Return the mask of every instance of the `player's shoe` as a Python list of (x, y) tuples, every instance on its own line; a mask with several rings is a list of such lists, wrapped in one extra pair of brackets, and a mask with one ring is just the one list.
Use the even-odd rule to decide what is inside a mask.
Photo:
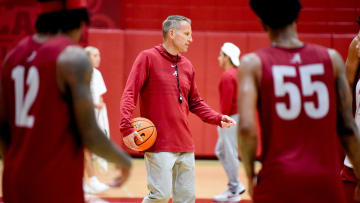
[(97, 193), (101, 193), (109, 189), (110, 187), (107, 185), (99, 181), (97, 177), (95, 176), (94, 176), (89, 179), (89, 186), (93, 189), (95, 194)]
[(85, 181), (83, 181), (83, 189), (84, 193), (92, 194), (96, 193), (95, 192), (92, 188), (87, 185)]
[(245, 188), (242, 186), (240, 190), (237, 192), (232, 192), (229, 190), (227, 190), (220, 194), (213, 197), (213, 200), (217, 202), (239, 202), (241, 200), (241, 196), (240, 195), (245, 192)]

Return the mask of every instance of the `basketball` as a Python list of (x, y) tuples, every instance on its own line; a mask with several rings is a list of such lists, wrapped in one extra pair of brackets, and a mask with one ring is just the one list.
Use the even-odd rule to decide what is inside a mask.
[(149, 119), (141, 117), (136, 117), (138, 118), (134, 118), (131, 122), (131, 124), (134, 128), (139, 134), (142, 137), (143, 141), (141, 141), (136, 138), (135, 137), (135, 142), (138, 147), (137, 151), (144, 151), (150, 148), (155, 142), (157, 136), (157, 132), (155, 126)]

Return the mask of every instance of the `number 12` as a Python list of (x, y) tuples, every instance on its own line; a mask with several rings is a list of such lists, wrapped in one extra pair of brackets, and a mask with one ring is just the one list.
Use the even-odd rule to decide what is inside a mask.
[(39, 89), (39, 74), (37, 68), (33, 66), (30, 67), (28, 75), (26, 79), (26, 83), (29, 87), (24, 100), (24, 92), (25, 72), (25, 68), (20, 65), (14, 68), (12, 72), (12, 78), (15, 83), (15, 125), (19, 127), (26, 127), (31, 128), (34, 123), (34, 116), (29, 115), (29, 111), (35, 100)]

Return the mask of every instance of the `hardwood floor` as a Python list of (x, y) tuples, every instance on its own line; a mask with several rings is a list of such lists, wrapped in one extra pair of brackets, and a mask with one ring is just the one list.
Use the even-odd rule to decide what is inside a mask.
[[(211, 199), (215, 195), (219, 194), (227, 189), (227, 180), (225, 172), (222, 167), (218, 160), (196, 160), (196, 166), (195, 170), (196, 176), (196, 192), (197, 198), (207, 198)], [(131, 176), (127, 182), (123, 187), (119, 188), (112, 188), (98, 195), (98, 196), (103, 197), (144, 197), (148, 191), (146, 187), (146, 173), (144, 161), (141, 157), (134, 159), (134, 164)], [(99, 179), (105, 182), (109, 183), (114, 176), (111, 171), (105, 174), (100, 172), (98, 174)], [(242, 182), (246, 185), (245, 173), (241, 164), (240, 163), (239, 175)], [(246, 192), (241, 196), (245, 199), (249, 199), (248, 193)]]
[[(227, 180), (225, 172), (218, 160), (196, 160), (195, 174), (196, 176), (196, 196), (200, 199), (212, 199), (212, 197), (226, 190)], [(94, 195), (86, 194), (87, 199), (106, 198), (104, 199), (111, 198), (125, 198), (140, 200), (148, 193), (146, 186), (146, 173), (145, 164), (143, 158), (135, 158), (133, 161), (133, 168), (129, 179), (121, 188), (112, 188), (100, 194)], [(97, 168), (96, 172), (99, 179), (105, 183), (110, 183), (116, 175), (113, 165), (109, 163), (109, 168), (108, 172), (101, 171), (99, 166), (95, 161), (95, 168)], [(239, 175), (241, 181), (247, 185), (244, 171), (242, 166), (240, 163)], [(249, 199), (249, 195), (246, 191), (242, 196), (243, 199)], [(2, 174), (3, 167), (2, 162), (0, 162), (0, 171)], [(0, 197), (2, 196), (2, 192), (0, 189)], [(260, 168), (259, 163), (256, 168)], [(0, 188), (2, 182), (0, 180)]]

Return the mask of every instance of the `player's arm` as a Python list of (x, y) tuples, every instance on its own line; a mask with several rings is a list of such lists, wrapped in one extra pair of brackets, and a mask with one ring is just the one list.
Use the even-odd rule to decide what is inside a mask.
[(353, 39), (349, 47), (348, 52), (348, 53), (345, 65), (346, 69), (347, 80), (348, 80), (351, 89), (353, 86), (353, 84), (355, 79), (355, 75), (357, 71), (358, 67), (360, 63), (360, 59), (357, 46), (359, 46), (360, 44), (359, 34), (358, 36)]
[[(10, 143), (10, 125), (8, 115), (8, 111), (9, 107), (7, 107), (5, 99), (5, 91), (6, 91), (3, 85), (4, 69), (5, 69), (4, 65), (3, 66), (0, 73), (0, 156), (3, 157)], [(8, 58), (6, 57), (3, 64), (7, 63), (6, 62)]]
[(10, 127), (8, 119), (7, 112), (8, 107), (6, 107), (4, 95), (4, 89), (2, 85), (2, 80), (0, 77), (0, 156), (3, 157), (8, 147), (10, 138)]
[(239, 148), (242, 160), (248, 180), (249, 187), (248, 189), (251, 196), (252, 196), (253, 186), (253, 181), (255, 177), (255, 168), (254, 168), (256, 157), (257, 136), (256, 123), (256, 114), (258, 95), (258, 82), (260, 77), (261, 65), (260, 59), (254, 54), (249, 54), (242, 57), (240, 65), (238, 69), (238, 110), (239, 114), (238, 133), (238, 148)]
[(337, 124), (338, 134), (346, 152), (352, 162), (354, 167), (354, 171), (357, 177), (360, 178), (360, 139), (359, 132), (353, 117), (352, 112), (352, 106), (350, 94), (350, 89), (346, 77), (344, 63), (339, 53), (334, 50), (330, 49), (329, 52), (332, 62), (334, 68), (337, 96)]
[(100, 130), (96, 122), (94, 111), (94, 107), (90, 90), (90, 83), (92, 71), (91, 65), (87, 55), (82, 48), (75, 46), (69, 46), (59, 56), (57, 63), (57, 70), (60, 88), (69, 91), (73, 108), (73, 112), (79, 133), (86, 148), (109, 161), (114, 163), (123, 170), (123, 182), (127, 178), (131, 167), (131, 159), (129, 155), (117, 147), (113, 142), (106, 138), (105, 134)]

